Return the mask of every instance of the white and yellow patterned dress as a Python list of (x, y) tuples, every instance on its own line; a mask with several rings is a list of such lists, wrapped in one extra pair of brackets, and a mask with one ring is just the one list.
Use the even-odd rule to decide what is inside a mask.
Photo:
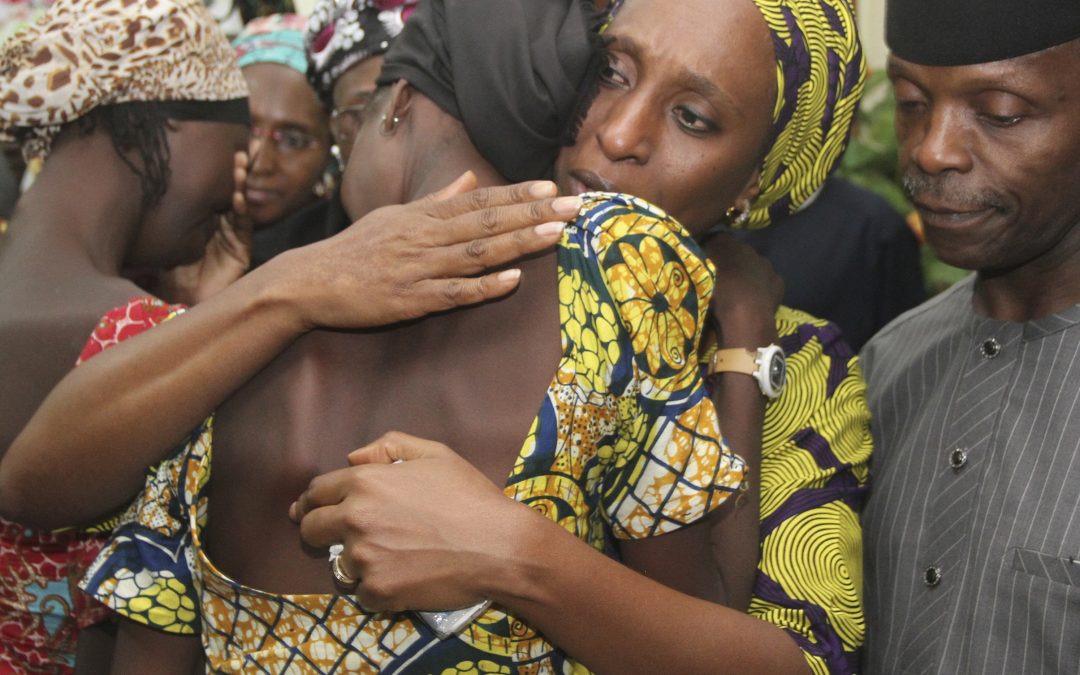
[[(741, 485), (745, 465), (722, 443), (716, 412), (703, 385), (696, 352), (715, 279), (710, 265), (682, 226), (655, 207), (625, 195), (589, 194), (577, 220), (567, 228), (557, 252), (562, 358), (506, 484), (504, 494), (533, 507), (600, 551), (609, 550), (612, 539), (636, 539), (667, 533), (696, 522), (725, 501)], [(460, 634), (441, 641), (413, 614), (367, 614), (352, 597), (341, 595), (277, 595), (246, 587), (217, 570), (201, 547), (211, 466), (212, 419), (208, 419), (179, 454), (150, 473), (148, 486), (86, 578), (84, 588), (123, 615), (173, 633), (201, 633), (209, 671), (327, 673), (349, 672), (524, 673), (585, 672), (527, 624), (493, 607)]]

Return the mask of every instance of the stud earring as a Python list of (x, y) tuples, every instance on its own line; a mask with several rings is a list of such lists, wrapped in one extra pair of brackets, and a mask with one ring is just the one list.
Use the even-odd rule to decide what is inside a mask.
[(745, 208), (740, 208), (733, 206), (725, 212), (725, 218), (729, 226), (736, 227), (743, 227), (748, 223), (750, 215), (749, 203)]
[(381, 118), (380, 123), (380, 133), (385, 136), (391, 136), (401, 120), (397, 115), (389, 116), (389, 113), (384, 113)]

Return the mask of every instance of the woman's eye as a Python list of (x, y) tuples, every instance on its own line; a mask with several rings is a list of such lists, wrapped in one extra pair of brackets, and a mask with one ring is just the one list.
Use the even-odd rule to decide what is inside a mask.
[(301, 150), (305, 149), (313, 144), (315, 139), (309, 135), (303, 132), (290, 130), (287, 130), (281, 133), (281, 143), (283, 147), (289, 150)]
[(617, 86), (626, 86), (628, 83), (628, 79), (623, 72), (619, 70), (616, 58), (612, 55), (608, 55), (606, 62), (600, 69), (599, 77), (602, 83)]
[(675, 117), (680, 126), (693, 133), (705, 133), (717, 130), (717, 124), (709, 119), (684, 106), (679, 106), (674, 109)]

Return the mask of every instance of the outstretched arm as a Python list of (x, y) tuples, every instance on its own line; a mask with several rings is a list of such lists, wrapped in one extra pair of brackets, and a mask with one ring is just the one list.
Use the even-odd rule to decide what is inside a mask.
[(445, 190), (412, 204), (375, 210), (336, 237), (282, 255), (176, 319), (103, 352), (69, 374), (49, 396), (0, 462), (0, 515), (40, 527), (58, 527), (94, 519), (128, 501), (141, 487), (145, 467), (159, 460), (220, 403), (301, 334), (315, 327), (354, 328), (387, 324), (501, 296), (516, 287), (519, 274), (515, 269), (469, 277), (554, 244), (561, 234), (562, 222), (576, 214), (581, 201), (575, 197), (554, 199), (555, 185), (543, 182), (472, 191), (476, 179), (468, 173)]

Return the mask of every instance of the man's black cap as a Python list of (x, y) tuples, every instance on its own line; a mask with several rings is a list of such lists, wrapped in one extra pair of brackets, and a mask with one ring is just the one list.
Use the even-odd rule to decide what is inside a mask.
[(907, 61), (923, 65), (940, 66), (966, 65), (1004, 60), (1036, 52), (1080, 38), (1080, 0), (888, 0), (886, 15), (886, 41), (893, 54)]

